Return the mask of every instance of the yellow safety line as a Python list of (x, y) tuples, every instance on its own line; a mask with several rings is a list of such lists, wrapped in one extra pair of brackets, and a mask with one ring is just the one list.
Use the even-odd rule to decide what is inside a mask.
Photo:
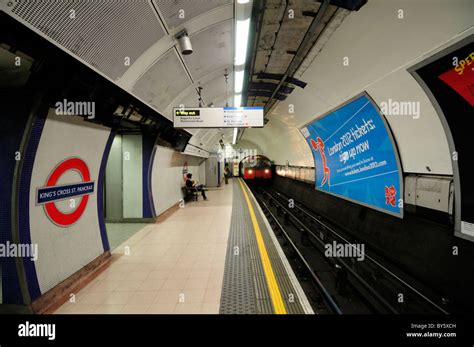
[(244, 194), (249, 210), (253, 226), (261, 259), (266, 279), (267, 285), (269, 289), (271, 298), (275, 313), (278, 314), (285, 314), (287, 313), (281, 294), (267, 251), (265, 245), (259, 225), (256, 218), (255, 212), (251, 203), (249, 197), (243, 184), (241, 179), (239, 177), (239, 182)]

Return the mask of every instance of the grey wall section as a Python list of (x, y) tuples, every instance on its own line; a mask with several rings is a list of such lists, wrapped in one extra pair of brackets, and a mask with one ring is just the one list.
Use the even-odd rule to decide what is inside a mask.
[(205, 177), (204, 170), (205, 162), (203, 158), (189, 156), (165, 147), (157, 146), (153, 163), (151, 179), (152, 191), (155, 210), (157, 215), (159, 215), (177, 203), (183, 198), (182, 189), (184, 185), (183, 172), (183, 167), (186, 162), (188, 171), (193, 174), (193, 179), (197, 179), (201, 182), (205, 182)]
[(206, 180), (205, 182), (206, 186), (211, 187), (217, 187), (219, 184), (219, 168), (218, 157), (214, 155), (211, 155), (206, 161), (205, 165), (206, 167)]
[(192, 169), (197, 171), (192, 171), (193, 175), (197, 175), (199, 181), (201, 182), (205, 182), (206, 178), (206, 172), (205, 167), (207, 159), (200, 158), (196, 157), (191, 157), (191, 161), (190, 162), (194, 164)]
[(155, 159), (154, 146), (156, 136), (151, 135), (123, 134), (115, 137), (107, 165), (106, 172), (106, 187), (105, 191), (106, 199), (105, 207), (106, 211), (106, 220), (109, 222), (118, 222), (143, 219), (145, 221), (153, 219), (155, 215), (151, 194), (151, 181), (152, 161)]
[(107, 221), (122, 221), (122, 195), (123, 197), (122, 188), (122, 135), (116, 135), (113, 142), (106, 167), (105, 180), (105, 217)]
[(122, 159), (123, 173), (123, 218), (143, 218), (143, 195), (142, 186), (143, 182), (142, 171), (142, 135), (122, 135), (122, 151), (123, 155)]

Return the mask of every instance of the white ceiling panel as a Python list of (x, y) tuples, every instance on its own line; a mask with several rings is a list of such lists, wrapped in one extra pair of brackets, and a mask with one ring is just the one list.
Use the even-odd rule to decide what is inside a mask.
[(186, 63), (194, 79), (198, 80), (216, 70), (224, 68), (232, 64), (233, 58), (233, 48), (232, 21), (225, 21), (209, 28), (195, 35), (191, 36), (191, 40), (194, 50), (193, 54), (184, 57)]
[[(12, 15), (39, 31), (113, 80), (119, 79), (133, 62), (154, 43), (165, 35), (161, 25), (150, 3), (145, 1), (121, 1), (119, 6), (115, 1), (62, 0), (64, 1), (15, 1), (10, 10)], [(130, 64), (125, 64), (127, 56), (130, 60)]]
[[(232, 75), (229, 75), (228, 83), (227, 86), (228, 90), (226, 90), (226, 85), (224, 75), (215, 78), (207, 83), (201, 84), (202, 90), (202, 97), (206, 106), (212, 102), (217, 107), (221, 107), (225, 106), (226, 93), (228, 93), (229, 106), (232, 106), (233, 86), (233, 80)], [(177, 104), (183, 104), (187, 107), (197, 107), (199, 103), (198, 102), (198, 97), (197, 93), (194, 88)], [(197, 83), (193, 86), (197, 87)]]
[[(198, 97), (195, 89), (200, 85), (203, 87), (202, 95), (205, 107), (211, 103), (217, 106), (225, 106), (227, 100), (232, 107), (233, 101), (233, 51), (234, 41), (233, 28), (234, 0), (125, 0), (103, 1), (81, 0), (60, 0), (24, 1), (18, 0), (9, 2), (5, 7), (8, 13), (44, 36), (140, 99), (168, 118), (172, 119), (171, 108), (182, 103), (188, 106), (198, 106)], [(174, 37), (183, 27), (189, 31), (194, 51), (192, 55), (181, 57), (173, 47), (177, 42)], [(217, 142), (223, 130), (214, 129), (190, 130), (204, 145), (213, 147)], [(227, 67), (229, 75), (228, 84), (226, 89), (224, 74)], [(69, 17), (73, 11), (75, 18)], [(124, 62), (129, 58), (130, 64)]]
[(186, 88), (191, 84), (179, 59), (174, 49), (172, 49), (156, 62), (152, 66), (138, 81), (133, 88), (133, 93), (156, 108), (158, 111), (163, 112), (174, 99), (180, 94), (182, 90)]
[(220, 6), (232, 3), (232, 0), (153, 0), (154, 3), (158, 8), (163, 17), (166, 24), (169, 29), (175, 28), (193, 19), (198, 16), (203, 14)]

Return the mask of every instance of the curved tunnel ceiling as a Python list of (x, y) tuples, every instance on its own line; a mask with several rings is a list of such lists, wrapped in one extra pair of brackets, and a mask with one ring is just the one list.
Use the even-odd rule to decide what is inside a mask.
[[(199, 84), (204, 88), (202, 94), (205, 105), (212, 103), (216, 106), (223, 106), (232, 99), (223, 94), (224, 73), (226, 68), (229, 74), (229, 94), (233, 94), (233, 34), (234, 0), (222, 0), (190, 1), (186, 0), (164, 1), (157, 0), (121, 2), (121, 6), (105, 1), (78, 1), (68, 0), (52, 4), (48, 2), (9, 2), (1, 0), (0, 8), (24, 24), (155, 109), (166, 117), (171, 118), (172, 107), (193, 102), (198, 100), (196, 89)], [(189, 56), (182, 56), (174, 38), (183, 29), (187, 30), (193, 45), (194, 53)], [(213, 138), (218, 138), (223, 135), (217, 128), (201, 131), (189, 131), (200, 137), (213, 132)], [(210, 148), (213, 144), (204, 141), (204, 145)]]
[[(53, 3), (0, 0), (1, 9), (118, 85), (166, 117), (172, 120), (172, 107), (182, 105), (198, 105), (198, 87), (202, 87), (202, 105), (233, 106), (234, 0), (208, 0), (204, 1), (174, 0), (123, 1), (120, 7), (105, 1), (67, 0)], [(285, 19), (274, 42), (277, 54), (271, 54), (268, 61), (264, 57), (272, 47), (264, 44), (258, 47), (256, 69), (263, 69), (261, 63), (266, 61), (271, 72), (276, 66), (285, 68), (291, 56), (291, 52), (284, 52), (278, 48), (293, 42), (296, 47), (311, 20), (302, 15), (302, 11), (314, 11), (321, 5), (311, 0), (291, 1), (267, 0), (264, 20), (267, 25), (262, 37), (266, 43), (270, 39), (272, 28), (276, 30), (279, 18), (283, 15), (281, 9), (290, 6), (295, 8), (296, 18), (290, 21)], [(202, 144), (204, 149), (213, 151), (224, 133), (224, 143), (232, 141), (232, 129), (214, 129), (188, 130), (196, 138), (190, 142)], [(183, 29), (187, 30), (193, 44), (194, 54), (187, 56), (181, 55), (175, 37)], [(226, 88), (224, 75), (227, 71), (230, 76)], [(74, 10), (74, 19), (70, 18)]]

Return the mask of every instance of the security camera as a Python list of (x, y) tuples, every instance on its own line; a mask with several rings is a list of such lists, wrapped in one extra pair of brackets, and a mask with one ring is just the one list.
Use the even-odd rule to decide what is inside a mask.
[(180, 47), (181, 53), (184, 55), (189, 55), (193, 53), (193, 50), (192, 45), (190, 39), (186, 30), (180, 32), (180, 33), (176, 35), (176, 40), (177, 38)]

